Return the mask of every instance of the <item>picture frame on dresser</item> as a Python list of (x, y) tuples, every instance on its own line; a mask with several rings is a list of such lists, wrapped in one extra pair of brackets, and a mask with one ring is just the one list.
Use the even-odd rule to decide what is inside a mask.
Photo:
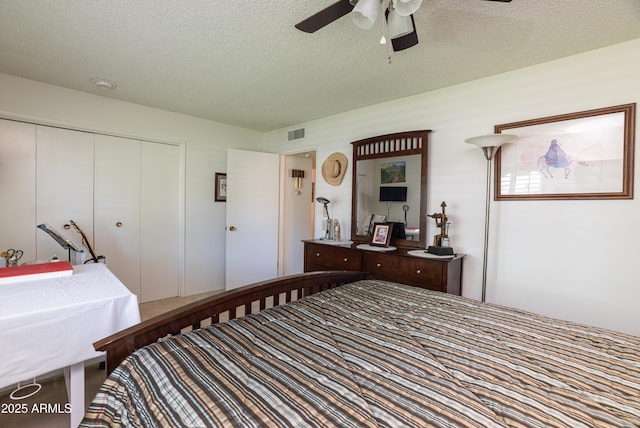
[(374, 246), (388, 247), (391, 239), (391, 231), (392, 223), (374, 223), (372, 236), (370, 244)]

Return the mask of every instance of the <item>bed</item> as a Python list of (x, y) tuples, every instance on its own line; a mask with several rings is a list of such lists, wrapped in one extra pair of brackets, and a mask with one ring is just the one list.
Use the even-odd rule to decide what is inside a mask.
[(640, 427), (640, 338), (448, 294), (395, 283), (365, 279), (361, 272), (314, 272), (250, 286), (188, 306), (182, 310), (145, 322), (95, 344), (97, 350), (107, 350), (107, 369), (111, 373), (90, 405), (81, 426), (236, 427), (629, 427)]

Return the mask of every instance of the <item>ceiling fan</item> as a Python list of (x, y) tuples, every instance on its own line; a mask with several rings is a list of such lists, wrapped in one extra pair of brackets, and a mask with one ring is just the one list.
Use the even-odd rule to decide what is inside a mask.
[[(294, 26), (303, 32), (312, 33), (328, 25), (334, 21), (350, 13), (356, 26), (367, 30), (372, 27), (381, 9), (384, 8), (385, 19), (388, 27), (392, 45), (394, 51), (400, 51), (416, 45), (418, 41), (413, 14), (422, 5), (422, 0), (340, 0), (298, 23)], [(484, 0), (488, 1), (511, 2), (511, 0)]]

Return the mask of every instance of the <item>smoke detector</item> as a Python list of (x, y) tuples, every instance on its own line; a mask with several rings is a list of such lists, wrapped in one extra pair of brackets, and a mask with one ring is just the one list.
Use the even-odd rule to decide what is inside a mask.
[(107, 90), (112, 90), (116, 88), (117, 86), (118, 85), (114, 82), (107, 79), (101, 78), (91, 78), (90, 80), (97, 88)]

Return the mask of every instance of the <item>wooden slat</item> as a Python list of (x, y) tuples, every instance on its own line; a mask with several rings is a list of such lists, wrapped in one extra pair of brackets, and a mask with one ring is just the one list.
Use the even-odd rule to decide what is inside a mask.
[(328, 271), (317, 271), (294, 275), (248, 285), (240, 288), (202, 299), (145, 321), (94, 343), (94, 349), (106, 352), (106, 365), (108, 374), (130, 354), (134, 351), (169, 335), (179, 334), (183, 328), (200, 326), (203, 321), (210, 318), (212, 325), (220, 321), (220, 314), (229, 311), (230, 320), (232, 313), (235, 317), (236, 308), (243, 306), (250, 309), (245, 313), (251, 313), (251, 302), (260, 302), (260, 310), (266, 308), (266, 297), (273, 297), (273, 305), (278, 305), (277, 297), (282, 293), (286, 293), (290, 295), (292, 290), (297, 290), (297, 299), (320, 291), (323, 287), (327, 289), (366, 278), (368, 274), (363, 272)]

